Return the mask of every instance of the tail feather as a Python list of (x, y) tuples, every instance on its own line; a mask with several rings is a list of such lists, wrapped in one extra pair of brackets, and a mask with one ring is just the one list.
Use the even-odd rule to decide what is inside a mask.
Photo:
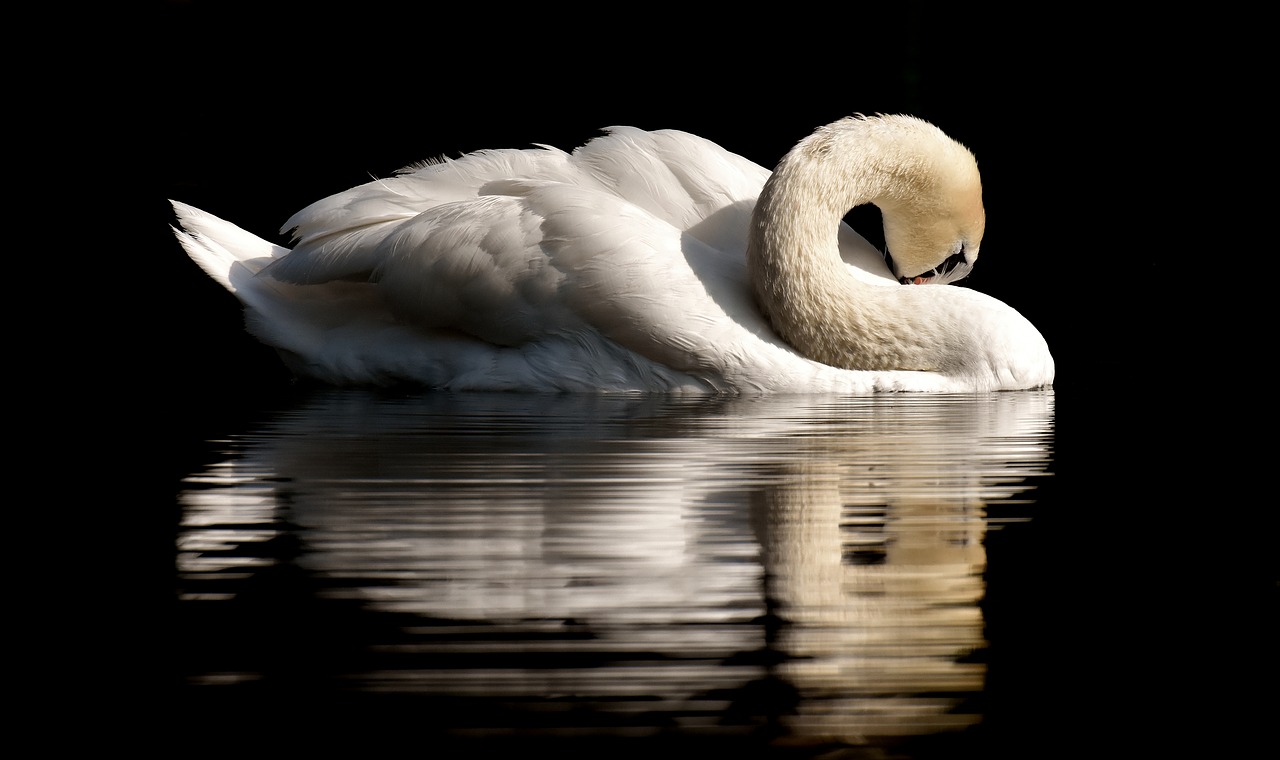
[[(237, 297), (245, 309), (245, 326), (252, 335), (275, 349), (295, 372), (335, 383), (377, 381), (381, 357), (369, 367), (371, 355), (386, 342), (393, 348), (404, 342), (411, 331), (396, 324), (372, 283), (338, 281), (315, 285), (297, 285), (280, 282), (262, 270), (270, 263), (289, 253), (288, 249), (265, 240), (233, 224), (187, 204), (171, 201), (179, 224), (172, 229), (184, 250), (205, 273)], [(390, 356), (395, 351), (383, 348)]]
[(288, 249), (271, 243), (233, 224), (192, 206), (176, 201), (170, 201), (178, 220), (178, 226), (173, 227), (174, 232), (185, 251), (196, 264), (211, 277), (233, 293), (237, 293), (246, 284), (239, 275), (253, 276), (273, 259), (288, 253)]
[(274, 348), (293, 373), (336, 385), (412, 383), (424, 386), (465, 390), (516, 390), (533, 388), (549, 391), (620, 390), (706, 390), (704, 382), (639, 356), (593, 332), (549, 336), (546, 340), (515, 347), (497, 347), (455, 330), (418, 327), (399, 323), (385, 304), (376, 283), (339, 280), (305, 286), (278, 281), (264, 267), (290, 252), (225, 221), (189, 205), (172, 202), (179, 224), (172, 229), (186, 252), (204, 271), (243, 303), (246, 329), (264, 344)]

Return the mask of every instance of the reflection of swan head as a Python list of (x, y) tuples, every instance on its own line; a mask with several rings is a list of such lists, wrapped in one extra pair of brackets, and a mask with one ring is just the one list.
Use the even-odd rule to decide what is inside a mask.
[[(569, 154), (552, 148), (485, 151), (416, 166), (318, 201), (287, 220), (297, 244), (291, 249), (272, 244), (211, 215), (176, 202), (179, 241), (194, 261), (244, 303), (248, 328), (301, 375), (336, 384), (404, 383), (461, 390), (811, 392), (929, 391), (964, 392), (1047, 387), (1055, 370), (1041, 333), (1011, 307), (969, 289), (901, 287), (898, 281), (948, 283), (965, 277), (977, 256), (986, 223), (974, 155), (932, 125), (909, 116), (855, 116), (825, 126), (800, 142), (771, 172), (704, 139), (683, 132), (615, 127)], [(888, 250), (883, 254), (841, 222), (851, 207), (873, 203), (881, 209)]]

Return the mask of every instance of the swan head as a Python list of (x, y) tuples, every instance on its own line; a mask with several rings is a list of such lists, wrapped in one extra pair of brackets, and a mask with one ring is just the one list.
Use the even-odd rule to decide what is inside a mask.
[(945, 224), (908, 227), (904, 230), (885, 219), (886, 261), (901, 284), (946, 284), (956, 282), (969, 275), (978, 257), (983, 227), (982, 216), (980, 212), (975, 221), (959, 225)]
[(910, 138), (898, 144), (896, 167), (883, 195), (873, 201), (882, 210), (887, 262), (900, 282), (916, 284), (943, 284), (957, 281), (968, 275), (977, 259), (986, 224), (981, 182), (976, 160), (969, 150), (925, 121), (901, 132)]

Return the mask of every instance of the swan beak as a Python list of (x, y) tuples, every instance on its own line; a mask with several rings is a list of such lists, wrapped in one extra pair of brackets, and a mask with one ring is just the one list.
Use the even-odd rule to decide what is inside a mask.
[[(953, 254), (936, 267), (926, 272), (913, 276), (898, 276), (899, 284), (912, 285), (932, 284), (935, 280), (945, 284), (962, 279), (967, 276), (973, 266), (963, 248), (958, 252)], [(891, 254), (886, 251), (886, 259), (892, 270), (894, 266)]]

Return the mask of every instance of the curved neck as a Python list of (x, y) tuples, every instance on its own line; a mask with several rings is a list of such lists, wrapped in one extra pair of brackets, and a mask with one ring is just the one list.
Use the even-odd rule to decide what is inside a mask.
[(894, 205), (894, 173), (886, 167), (890, 158), (882, 141), (862, 135), (861, 121), (822, 129), (800, 143), (783, 158), (763, 188), (753, 214), (747, 249), (749, 275), (759, 307), (779, 335), (800, 353), (823, 364), (850, 369), (936, 369), (918, 341), (905, 326), (903, 297), (908, 287), (863, 284), (848, 272), (839, 252), (838, 231), (844, 214), (855, 206), (873, 202), (890, 214)]

